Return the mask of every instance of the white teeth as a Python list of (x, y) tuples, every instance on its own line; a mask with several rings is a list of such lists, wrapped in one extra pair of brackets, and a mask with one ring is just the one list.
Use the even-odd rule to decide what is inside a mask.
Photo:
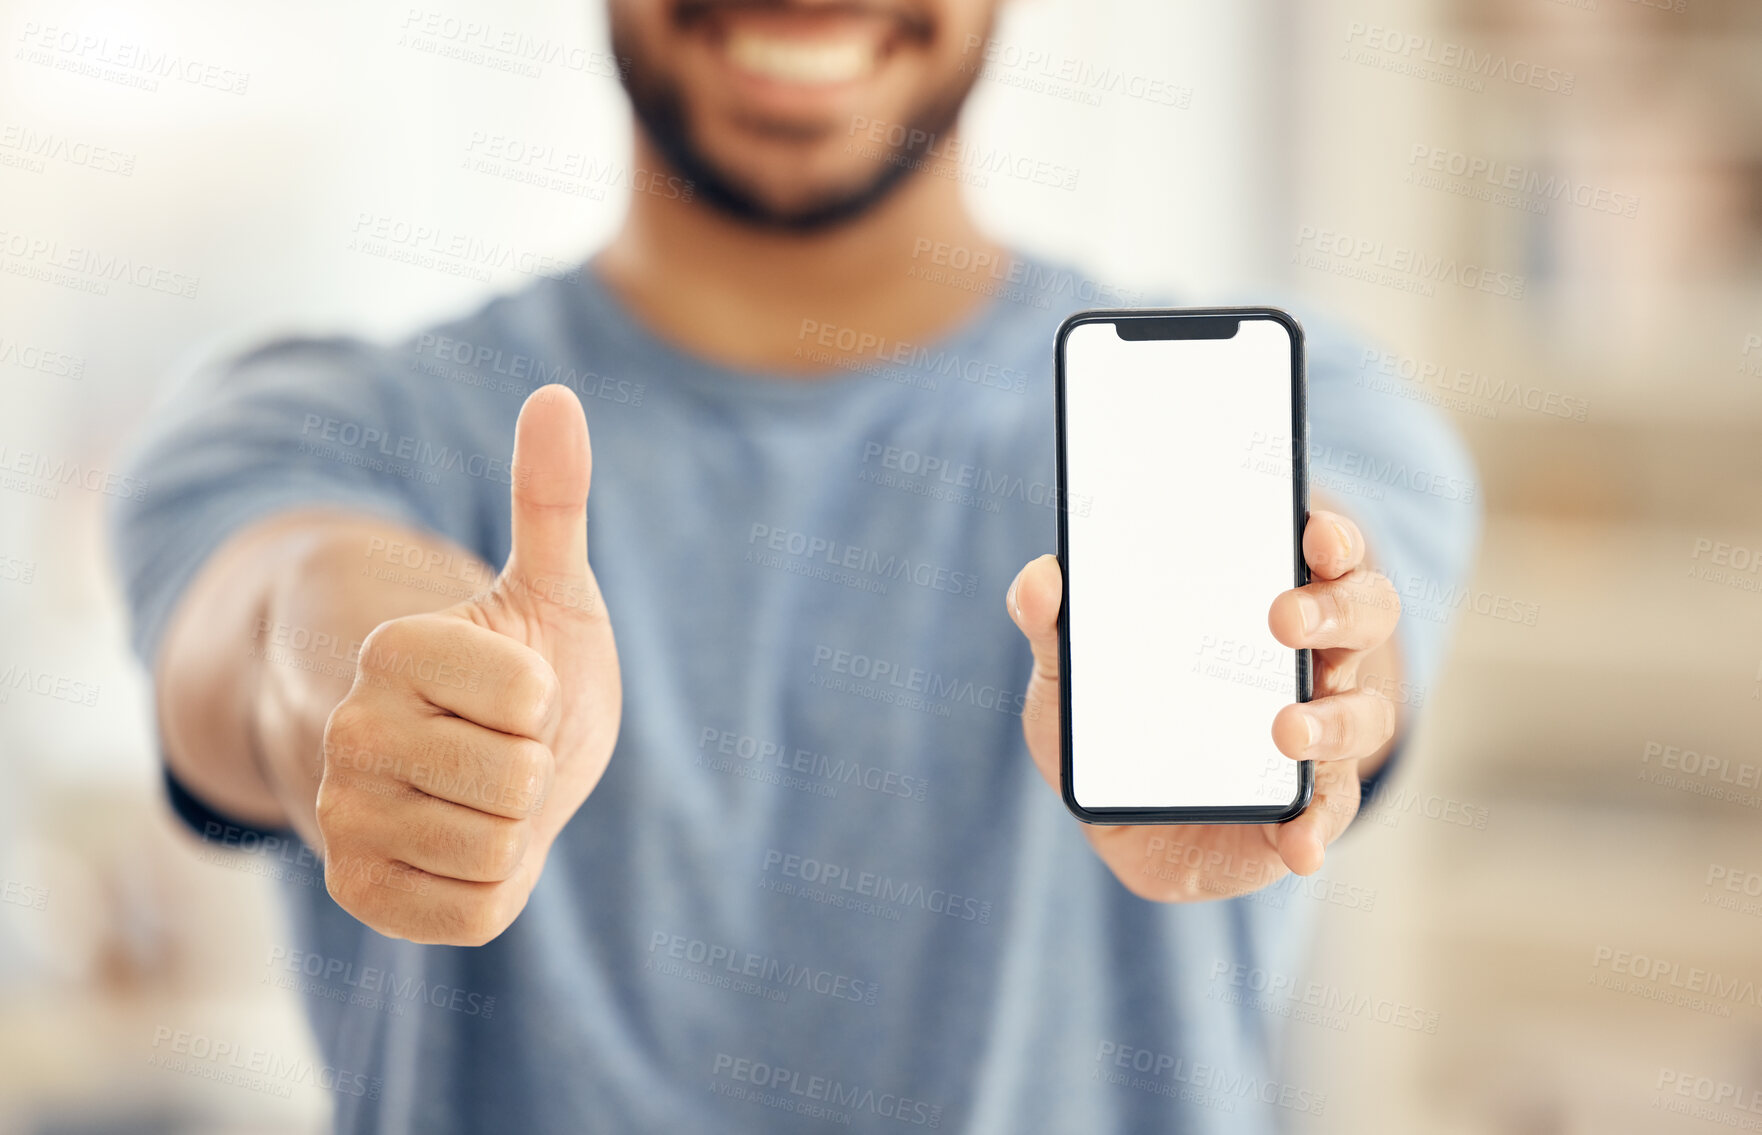
[(831, 84), (863, 78), (874, 70), (876, 51), (871, 43), (853, 39), (832, 40), (813, 42), (800, 39), (770, 36), (737, 29), (729, 35), (726, 48), (731, 61), (748, 71), (768, 79), (799, 84)]

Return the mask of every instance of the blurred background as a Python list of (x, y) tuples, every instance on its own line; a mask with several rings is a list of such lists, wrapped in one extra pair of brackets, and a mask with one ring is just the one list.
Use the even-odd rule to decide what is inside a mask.
[[(1434, 403), (1457, 422), (1478, 457), (1487, 522), (1479, 569), (1465, 593), (1407, 592), (1409, 617), (1458, 618), (1457, 646), (1435, 689), (1407, 691), (1425, 715), (1405, 768), (1333, 857), (1307, 1011), (1287, 1024), (1286, 1079), (1327, 1097), (1323, 1114), (1292, 1117), (1296, 1131), (1548, 1133), (1762, 1129), (1762, 318), (1762, 8), (1755, 0), (1014, 0), (965, 122), (972, 139), (1080, 170), (1074, 191), (1002, 178), (969, 188), (982, 222), (1018, 247), (1079, 263), (1100, 281), (1199, 301), (1252, 294), (1334, 311), (1371, 342), (1356, 379), (1388, 395)], [(298, 1003), (264, 962), (284, 934), (261, 864), (196, 848), (161, 804), (147, 697), (107, 573), (101, 518), (120, 446), (166, 389), (206, 359), (292, 329), (399, 335), (590, 253), (622, 215), (629, 128), (593, 0), (433, 0), (433, 7), (324, 0), (300, 6), (170, 0), (148, 5), (22, 0), (0, 11), (0, 685), (0, 1130), (321, 1131), (330, 1097), (314, 1083), (223, 1084), (154, 1065), (155, 1037), (179, 1029), (293, 1061), (312, 1058)], [(513, 248), (519, 270), (388, 260), (352, 243), (360, 225), (386, 218)], [(561, 49), (538, 63), (474, 50), (455, 31), (482, 22)], [(507, 155), (538, 151), (611, 172), (560, 177)], [(16, 472), (42, 458), (79, 465), (83, 483), (59, 485)], [(1102, 94), (1059, 69), (1122, 77)], [(166, 54), (191, 65), (168, 77), (139, 63)]]

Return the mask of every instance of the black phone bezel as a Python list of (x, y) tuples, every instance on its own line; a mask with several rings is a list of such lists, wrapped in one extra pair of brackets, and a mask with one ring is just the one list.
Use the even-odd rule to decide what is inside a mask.
[[(1308, 433), (1304, 336), (1300, 323), (1289, 313), (1274, 307), (1212, 307), (1169, 309), (1099, 309), (1075, 313), (1062, 322), (1055, 336), (1055, 410), (1057, 554), (1064, 586), (1059, 616), (1061, 727), (1060, 791), (1067, 809), (1081, 821), (1096, 824), (1245, 824), (1282, 823), (1298, 816), (1310, 805), (1314, 790), (1314, 761), (1300, 761), (1297, 797), (1288, 805), (1131, 808), (1087, 808), (1076, 801), (1072, 788), (1073, 736), (1071, 709), (1070, 616), (1070, 578), (1067, 477), (1065, 442), (1065, 352), (1067, 337), (1075, 327), (1088, 323), (1140, 323), (1147, 339), (1181, 338), (1185, 336), (1155, 334), (1149, 320), (1270, 319), (1286, 327), (1292, 342), (1292, 412), (1293, 554), (1295, 587), (1309, 583), (1309, 573), (1302, 551), (1302, 536), (1308, 513)], [(1296, 689), (1298, 702), (1309, 702), (1313, 695), (1313, 664), (1310, 650), (1296, 651)]]

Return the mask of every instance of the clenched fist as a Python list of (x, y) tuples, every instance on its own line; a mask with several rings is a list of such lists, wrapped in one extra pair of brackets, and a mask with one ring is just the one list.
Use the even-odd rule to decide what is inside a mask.
[(487, 591), (444, 610), (381, 622), (362, 643), (353, 687), (327, 719), (316, 808), (328, 891), (344, 909), (382, 934), (428, 943), (479, 945), (499, 936), (523, 909), (558, 834), (597, 784), (607, 765), (619, 729), (622, 685), (612, 629), (587, 559), (586, 508), (591, 468), (589, 435), (580, 402), (568, 388), (552, 384), (531, 394), (519, 415), (512, 464), (512, 546), (507, 565)]

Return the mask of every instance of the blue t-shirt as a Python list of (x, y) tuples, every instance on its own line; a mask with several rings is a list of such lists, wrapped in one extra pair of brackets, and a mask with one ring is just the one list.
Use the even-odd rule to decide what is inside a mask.
[[(729, 371), (655, 337), (589, 271), (543, 281), (393, 348), (340, 339), (280, 342), (235, 361), (161, 417), (134, 463), (149, 490), (115, 517), (138, 654), (152, 659), (175, 601), (208, 554), (244, 525), (286, 508), (333, 503), (441, 533), (498, 566), (509, 552), (509, 455), (521, 401), (544, 382), (568, 383), (584, 401), (594, 446), (590, 557), (617, 632), (625, 697), (622, 730), (606, 776), (562, 833), (525, 911), (499, 939), (477, 949), (415, 945), (370, 931), (330, 901), (312, 853), (287, 835), (258, 838), (211, 815), (174, 783), (173, 799), (208, 839), (259, 849), (280, 881), (296, 939), (269, 952), (264, 978), (300, 992), (312, 1021), (343, 1132), (777, 1132), (927, 1129), (1006, 1135), (1024, 1132), (1268, 1131), (1291, 1113), (1325, 1111), (1329, 1085), (1294, 1081), (1277, 1064), (1282, 1007), (1255, 1001), (1267, 975), (1301, 975), (1308, 915), (1356, 889), (1293, 878), (1248, 899), (1161, 906), (1133, 897), (1105, 868), (1029, 760), (1018, 720), (1031, 657), (1001, 598), (1020, 566), (1054, 547), (1052, 331), (1080, 302), (1076, 274), (1035, 263), (1019, 290), (988, 302), (940, 343), (870, 343), (862, 363), (813, 382)], [(1476, 530), (1473, 473), (1455, 436), (1421, 404), (1362, 382), (1359, 353), (1310, 325), (1313, 479), (1360, 522), (1380, 563), (1394, 575), (1452, 587), (1465, 570)], [(1429, 690), (1443, 641), (1443, 619), (1408, 618), (1399, 634), (1410, 689)], [(800, 354), (812, 363), (862, 332), (803, 321)], [(289, 657), (347, 661), (345, 649), (287, 642)]]

